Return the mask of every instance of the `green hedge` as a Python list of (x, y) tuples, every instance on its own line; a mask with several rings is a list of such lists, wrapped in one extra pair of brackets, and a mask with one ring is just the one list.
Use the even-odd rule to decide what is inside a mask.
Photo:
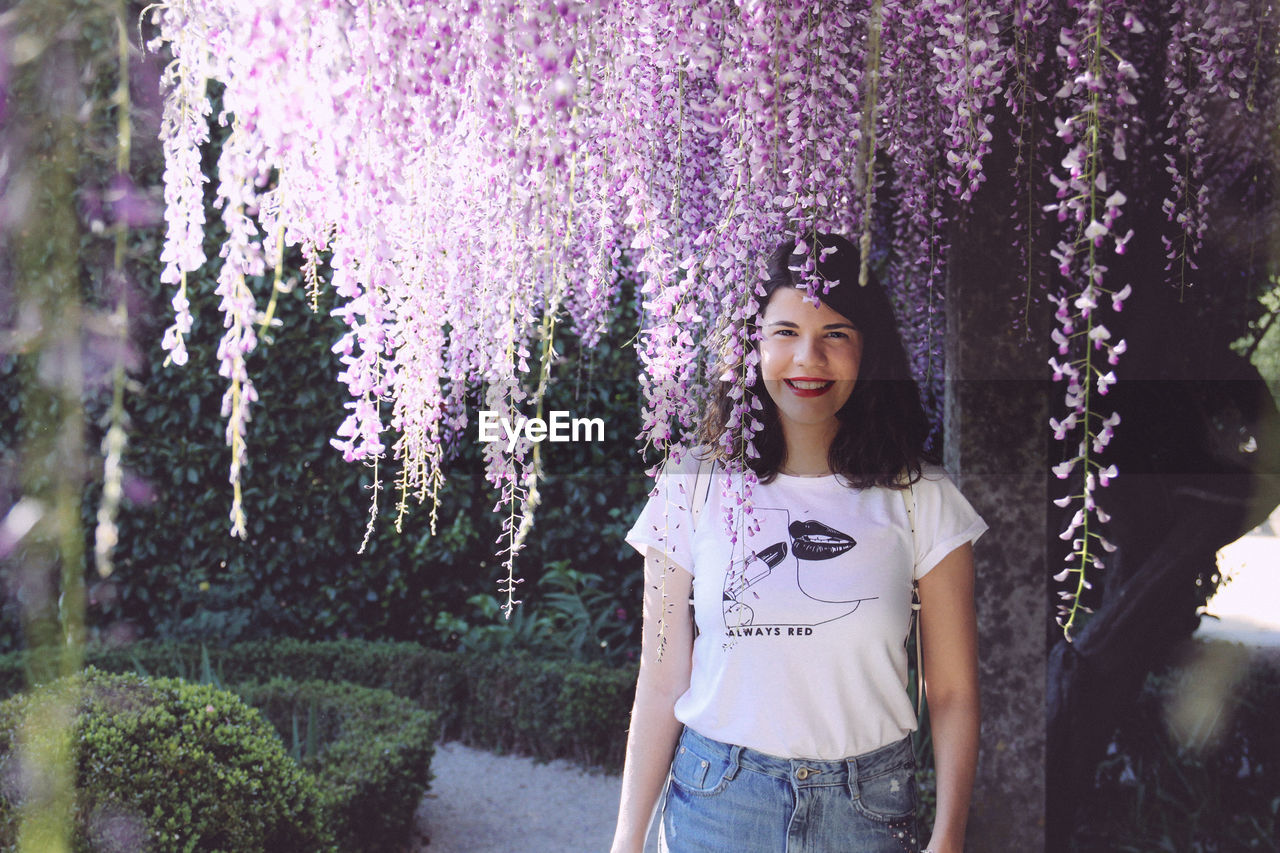
[[(353, 640), (318, 642), (284, 640), (241, 643), (207, 650), (207, 665), (224, 685), (280, 677), (302, 681), (318, 679), (384, 689), (440, 714), (441, 736), (493, 750), (518, 752), (545, 759), (565, 758), (589, 766), (621, 767), (636, 675), (634, 667), (613, 669), (597, 665), (536, 659), (516, 652), (505, 656), (442, 652), (413, 644)], [(202, 646), (142, 641), (124, 648), (87, 650), (87, 661), (99, 667), (115, 671), (141, 670), (199, 679), (206, 664)], [(0, 693), (22, 690), (34, 659), (25, 652), (0, 656)]]
[(343, 851), (362, 853), (398, 849), (411, 832), (415, 811), (431, 779), (430, 765), (438, 732), (438, 716), (384, 690), (362, 687), (344, 682), (304, 681), (276, 678), (262, 684), (237, 684), (233, 690), (270, 720), (302, 766), (316, 777), (325, 819)]
[[(276, 734), (257, 712), (227, 691), (174, 679), (146, 679), (132, 674), (108, 674), (89, 668), (81, 681), (73, 736), (77, 751), (76, 794), (70, 817), (74, 850), (235, 851), (259, 850), (311, 852), (334, 849), (323, 819), (320, 794), (313, 779), (291, 760)], [(0, 703), (0, 758), (7, 781), (0, 799), (0, 847), (15, 849), (24, 784), (41, 784), (24, 770), (14, 751), (20, 726), (39, 697), (25, 692)], [(64, 680), (46, 685), (45, 689), (75, 696), (80, 685)]]

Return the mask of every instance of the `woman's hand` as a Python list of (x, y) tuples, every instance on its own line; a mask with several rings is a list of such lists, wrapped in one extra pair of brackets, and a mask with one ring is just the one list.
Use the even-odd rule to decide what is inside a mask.
[(972, 545), (967, 543), (951, 552), (919, 581), (922, 657), (937, 779), (937, 816), (927, 849), (933, 853), (961, 853), (978, 757), (979, 705), (976, 616), (974, 602), (974, 574)]

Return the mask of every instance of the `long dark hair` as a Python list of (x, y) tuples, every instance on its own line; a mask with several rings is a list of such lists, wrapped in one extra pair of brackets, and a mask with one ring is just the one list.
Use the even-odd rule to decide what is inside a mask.
[[(816, 277), (827, 282), (839, 282), (819, 297), (823, 303), (848, 319), (862, 333), (863, 347), (857, 382), (850, 397), (836, 415), (841, 424), (828, 452), (828, 467), (856, 488), (903, 486), (904, 471), (910, 483), (920, 479), (922, 462), (938, 463), (937, 456), (924, 450), (929, 427), (889, 300), (878, 280), (869, 274), (867, 284), (859, 286), (860, 252), (848, 239), (835, 234), (816, 234), (805, 256), (795, 254), (795, 240), (784, 242), (771, 254), (758, 316), (747, 323), (749, 346), (757, 347), (757, 323), (774, 292), (781, 288), (803, 286), (801, 269), (810, 258), (817, 258)], [(744, 460), (764, 484), (773, 480), (785, 460), (785, 442), (777, 409), (758, 374), (747, 390), (762, 406), (755, 414), (764, 428), (754, 436), (758, 457)], [(713, 399), (699, 432), (699, 439), (721, 463), (731, 454), (746, 458), (742, 425), (728, 426), (734, 401), (730, 395), (732, 381), (719, 381), (713, 391)], [(726, 451), (721, 441), (726, 432), (732, 433), (732, 451)]]

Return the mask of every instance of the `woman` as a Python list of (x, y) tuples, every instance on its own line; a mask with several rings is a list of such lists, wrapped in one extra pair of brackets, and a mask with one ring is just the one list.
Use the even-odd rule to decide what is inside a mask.
[[(668, 467), (627, 540), (646, 557), (642, 659), (629, 737), (613, 853), (638, 853), (661, 795), (660, 848), (671, 852), (808, 853), (919, 851), (910, 734), (917, 724), (905, 683), (913, 579), (919, 581), (923, 663), (937, 775), (937, 818), (926, 849), (932, 853), (960, 853), (977, 757), (978, 701), (972, 543), (987, 527), (922, 448), (928, 427), (886, 296), (876, 281), (858, 286), (859, 256), (852, 243), (837, 235), (820, 235), (809, 249), (820, 278), (835, 283), (816, 306), (805, 298), (794, 242), (782, 245), (772, 256), (758, 323), (760, 378), (750, 389), (760, 404), (752, 513), (731, 537), (722, 511), (723, 459), (713, 460), (710, 488), (696, 495), (710, 466), (695, 453)], [(717, 449), (732, 426), (730, 389), (724, 386), (702, 429), (703, 447)]]

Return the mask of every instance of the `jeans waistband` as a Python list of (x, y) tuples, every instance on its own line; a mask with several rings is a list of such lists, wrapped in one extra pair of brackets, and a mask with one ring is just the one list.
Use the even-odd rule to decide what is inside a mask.
[(909, 736), (899, 741), (860, 755), (836, 760), (788, 759), (745, 747), (721, 742), (702, 735), (686, 726), (680, 740), (681, 745), (708, 759), (718, 759), (733, 765), (729, 773), (731, 779), (739, 768), (793, 781), (797, 786), (855, 785), (860, 778), (865, 779), (914, 762), (914, 754)]

